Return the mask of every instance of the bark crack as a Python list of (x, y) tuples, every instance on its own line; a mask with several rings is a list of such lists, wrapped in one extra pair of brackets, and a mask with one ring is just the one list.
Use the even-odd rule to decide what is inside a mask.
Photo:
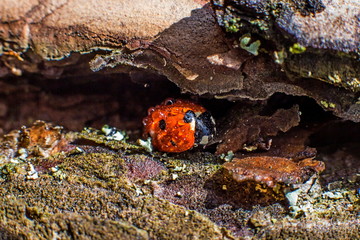
[(28, 23), (35, 24), (40, 23), (46, 18), (51, 15), (55, 12), (63, 7), (68, 4), (69, 0), (63, 0), (59, 2), (55, 1), (47, 0), (40, 0), (40, 3), (29, 10), (25, 15), (25, 19), (26, 19)]

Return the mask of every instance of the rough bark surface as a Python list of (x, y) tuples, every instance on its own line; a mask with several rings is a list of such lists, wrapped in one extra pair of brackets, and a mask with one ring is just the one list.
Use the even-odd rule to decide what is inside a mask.
[(122, 46), (128, 41), (139, 39), (150, 40), (172, 24), (185, 17), (190, 16), (191, 10), (201, 6), (199, 1), (185, 0), (176, 2), (152, 0), (144, 4), (142, 0), (128, 1), (103, 1), (68, 0), (56, 1), (49, 0), (37, 1), (20, 1), (2, 0), (0, 12), (2, 13), (1, 23), (1, 39), (6, 42), (12, 42), (16, 45), (11, 50), (24, 50), (30, 48), (38, 55), (44, 59), (62, 58), (73, 52), (88, 52), (95, 48), (114, 48)]
[[(276, 1), (261, 3), (254, 1), (214, 1), (215, 11), (204, 1), (196, 1), (166, 2), (154, 0), (144, 6), (141, 1), (117, 1), (104, 3), (97, 1), (20, 1), (16, 2), (3, 0), (1, 11), (5, 13), (0, 21), (1, 61), (0, 76), (34, 73), (46, 78), (62, 78), (68, 76), (92, 76), (87, 64), (88, 58), (73, 53), (87, 53), (93, 51), (104, 55), (97, 55), (91, 63), (92, 70), (97, 71), (106, 67), (114, 68), (111, 72), (124, 73), (131, 73), (135, 68), (160, 73), (178, 85), (183, 92), (231, 100), (246, 98), (256, 100), (263, 100), (278, 92), (291, 95), (311, 97), (326, 110), (334, 112), (336, 116), (355, 121), (360, 121), (358, 92), (359, 88), (359, 27), (358, 14), (360, 7), (356, 1), (294, 1), (288, 2)], [(47, 61), (51, 59), (64, 59), (61, 61)], [(105, 56), (103, 51), (111, 51)]]

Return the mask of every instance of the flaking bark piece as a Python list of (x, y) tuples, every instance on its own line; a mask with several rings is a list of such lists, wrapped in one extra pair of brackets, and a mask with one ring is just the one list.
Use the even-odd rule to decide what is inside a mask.
[(217, 147), (216, 154), (223, 154), (230, 151), (235, 152), (242, 150), (254, 150), (258, 149), (267, 150), (271, 147), (271, 141), (267, 137), (275, 136), (280, 132), (286, 132), (293, 127), (298, 125), (300, 121), (299, 107), (296, 105), (289, 109), (279, 109), (271, 116), (250, 115), (238, 118), (234, 118), (227, 127), (222, 137), (221, 142)]
[(314, 173), (321, 173), (325, 168), (325, 164), (320, 161), (314, 160), (310, 157), (299, 162), (295, 162), (290, 159), (275, 157), (268, 157), (249, 157), (241, 159), (237, 158), (223, 165), (224, 167), (236, 182), (253, 181), (265, 184), (272, 189), (277, 184), (283, 184), (287, 185), (306, 182)]
[(312, 128), (295, 127), (283, 134), (280, 134), (272, 138), (271, 147), (268, 151), (261, 151), (238, 153), (235, 156), (239, 158), (244, 157), (253, 157), (266, 156), (279, 157), (291, 159), (296, 162), (308, 158), (315, 158), (317, 153), (316, 148), (308, 146), (309, 141), (309, 136), (316, 131)]

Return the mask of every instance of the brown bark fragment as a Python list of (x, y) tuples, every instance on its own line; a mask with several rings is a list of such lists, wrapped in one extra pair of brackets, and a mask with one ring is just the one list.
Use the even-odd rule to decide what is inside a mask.
[[(234, 115), (239, 117), (237, 118), (233, 116), (233, 121), (224, 129), (226, 129), (224, 133), (220, 134), (221, 142), (217, 147), (216, 154), (223, 154), (230, 151), (234, 152), (251, 147), (255, 149), (259, 148), (263, 145), (267, 146), (266, 142), (269, 137), (276, 136), (280, 132), (285, 132), (293, 127), (298, 125), (300, 121), (298, 106), (295, 106), (288, 110), (282, 109), (277, 110), (272, 116), (264, 116), (256, 115), (244, 116)], [(271, 142), (268, 147), (269, 149), (271, 146)]]
[(275, 187), (276, 184), (291, 184), (302, 183), (315, 173), (320, 173), (326, 168), (323, 162), (310, 159), (305, 159), (297, 163), (285, 158), (269, 157), (251, 157), (240, 159), (234, 159), (230, 162), (224, 164), (224, 168), (229, 172), (234, 179), (239, 182), (248, 181), (253, 181), (266, 184), (269, 187)]

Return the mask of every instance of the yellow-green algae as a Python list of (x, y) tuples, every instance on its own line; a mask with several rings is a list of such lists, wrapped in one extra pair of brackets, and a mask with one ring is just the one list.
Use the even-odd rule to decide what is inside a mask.
[(293, 54), (300, 54), (306, 51), (306, 47), (301, 45), (302, 44), (296, 43), (294, 43), (291, 47), (290, 45), (289, 52), (291, 52)]
[(328, 102), (324, 100), (320, 101), (320, 104), (325, 108), (329, 108), (334, 109), (336, 106), (334, 103)]

